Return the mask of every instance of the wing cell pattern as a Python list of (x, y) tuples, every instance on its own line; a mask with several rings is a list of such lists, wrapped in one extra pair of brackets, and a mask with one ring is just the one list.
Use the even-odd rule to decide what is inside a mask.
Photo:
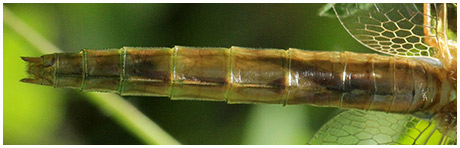
[(433, 54), (436, 38), (431, 32), (435, 32), (435, 25), (431, 25), (431, 21), (435, 22), (434, 16), (430, 15), (430, 13), (424, 14), (424, 9), (423, 4), (358, 4), (346, 5), (336, 4), (333, 8), (340, 21), (347, 31), (358, 41), (369, 48), (378, 52), (392, 55), (417, 57), (424, 56), (432, 56)]
[(436, 123), (432, 121), (430, 122), (418, 119), (414, 117), (407, 115), (393, 114), (381, 112), (353, 110), (348, 110), (338, 115), (325, 124), (313, 137), (308, 144), (345, 145), (370, 145), (405, 144), (403, 145), (412, 144), (456, 144), (456, 138), (444, 136), (437, 129)]

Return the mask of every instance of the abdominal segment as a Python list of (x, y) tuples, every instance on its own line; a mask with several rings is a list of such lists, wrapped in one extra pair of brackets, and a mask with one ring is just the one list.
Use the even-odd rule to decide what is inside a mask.
[(23, 58), (29, 65), (29, 77), (22, 80), (24, 82), (67, 88), (79, 89), (85, 91), (113, 92), (128, 96), (164, 96), (172, 99), (193, 100), (225, 101), (229, 103), (263, 103), (288, 105), (295, 104), (306, 104), (310, 105), (405, 113), (411, 113), (423, 110), (438, 102), (439, 80), (435, 79), (436, 69), (421, 61), (405, 58), (382, 56), (375, 54), (362, 54), (347, 52), (319, 52), (294, 49), (283, 50), (279, 49), (255, 49), (239, 47), (223, 48), (203, 48), (176, 46), (172, 48), (143, 48), (125, 47), (119, 50), (83, 50), (79, 53), (62, 53), (50, 54), (35, 58)]

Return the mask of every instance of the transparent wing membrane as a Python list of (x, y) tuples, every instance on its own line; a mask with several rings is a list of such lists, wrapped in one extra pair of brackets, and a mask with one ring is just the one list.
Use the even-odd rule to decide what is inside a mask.
[(429, 57), (435, 55), (436, 42), (436, 38), (435, 34), (436, 30), (436, 25), (431, 24), (436, 22), (435, 15), (432, 15), (428, 5), (420, 4), (337, 4), (333, 7), (334, 11), (342, 24), (349, 33), (358, 41), (369, 48), (378, 52), (392, 55), (418, 57)]
[(456, 144), (456, 138), (440, 133), (438, 129), (435, 121), (428, 122), (428, 121), (418, 119), (408, 115), (394, 114), (381, 112), (353, 110), (348, 110), (338, 115), (325, 124), (313, 137), (309, 142), (309, 144), (327, 144), (334, 145), (338, 144), (345, 145), (357, 145), (392, 144), (418, 144), (416, 145), (425, 144)]

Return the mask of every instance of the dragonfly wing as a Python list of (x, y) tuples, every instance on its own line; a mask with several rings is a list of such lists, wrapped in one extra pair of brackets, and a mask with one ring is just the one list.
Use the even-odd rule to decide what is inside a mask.
[(435, 25), (430, 24), (435, 21), (434, 16), (429, 13), (424, 13), (424, 11), (430, 12), (429, 9), (424, 9), (424, 4), (416, 4), (412, 3), (410, 4), (334, 4), (333, 9), (344, 28), (358, 41), (367, 47), (378, 52), (393, 55), (411, 57), (430, 57), (437, 53), (436, 48), (436, 36), (433, 34), (437, 31)]
[(341, 113), (326, 123), (313, 137), (308, 144), (321, 144), (338, 145), (336, 144), (345, 145), (354, 145), (358, 144), (363, 145), (386, 144), (456, 144), (456, 138), (451, 136), (446, 136), (438, 132), (436, 123), (418, 119), (409, 115), (393, 114), (381, 112), (354, 110), (348, 110)]

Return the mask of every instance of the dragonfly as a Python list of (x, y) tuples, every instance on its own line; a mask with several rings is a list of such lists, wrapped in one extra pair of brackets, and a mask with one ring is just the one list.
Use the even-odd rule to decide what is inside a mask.
[(449, 39), (447, 4), (338, 4), (330, 7), (346, 30), (359, 42), (370, 49), (390, 56), (375, 54), (361, 54), (349, 52), (317, 52), (291, 48), (287, 50), (279, 49), (258, 49), (241, 47), (221, 48), (176, 46), (172, 48), (149, 48), (127, 47), (117, 50), (83, 50), (79, 53), (54, 53), (36, 57), (21, 57), (28, 65), (29, 78), (23, 78), (22, 82), (66, 88), (72, 88), (81, 90), (118, 93), (123, 96), (165, 96), (174, 99), (220, 101), (231, 103), (262, 103), (287, 105), (298, 104), (342, 108), (347, 110), (333, 118), (320, 129), (308, 143), (317, 144), (456, 144), (456, 40)]

